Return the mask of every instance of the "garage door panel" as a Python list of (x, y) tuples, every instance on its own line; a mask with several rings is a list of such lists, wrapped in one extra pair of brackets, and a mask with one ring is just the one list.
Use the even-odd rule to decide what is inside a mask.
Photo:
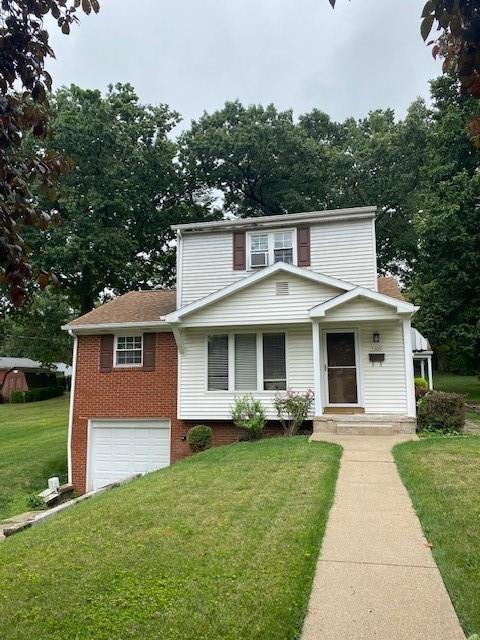
[(119, 481), (133, 475), (149, 472), (170, 465), (170, 426), (168, 421), (143, 421), (135, 420), (115, 422), (91, 421), (91, 440), (89, 470), (89, 487), (95, 489)]

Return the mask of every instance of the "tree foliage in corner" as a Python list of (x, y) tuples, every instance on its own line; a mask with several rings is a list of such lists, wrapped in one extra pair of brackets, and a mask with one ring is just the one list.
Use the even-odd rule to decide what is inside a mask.
[(0, 355), (15, 357), (27, 357), (40, 362), (48, 367), (54, 362), (61, 362), (70, 363), (72, 356), (72, 348), (70, 336), (60, 328), (73, 317), (72, 309), (65, 295), (50, 285), (42, 291), (38, 291), (31, 295), (19, 309), (11, 308), (5, 310), (2, 320), (2, 334), (0, 338)]
[(192, 206), (187, 215), (182, 199), (183, 187), (175, 164), (176, 144), (167, 136), (180, 118), (165, 105), (153, 106), (141, 104), (131, 85), (116, 84), (103, 96), (98, 90), (85, 90), (73, 85), (59, 90), (51, 99), (53, 115), (52, 132), (48, 139), (49, 147), (72, 158), (76, 167), (61, 180), (62, 189), (51, 211), (58, 213), (58, 223), (45, 229), (26, 232), (32, 247), (34, 264), (43, 265), (57, 275), (73, 306), (84, 313), (92, 309), (105, 289), (119, 295), (131, 289), (173, 285), (175, 252), (171, 242), (174, 236), (169, 227), (181, 217), (185, 220), (193, 219), (199, 206)]
[[(49, 107), (47, 93), (51, 88), (52, 80), (45, 68), (46, 58), (54, 56), (43, 21), (48, 14), (54, 18), (64, 34), (69, 34), (71, 24), (78, 21), (76, 13), (81, 4), (84, 13), (100, 10), (98, 0), (1, 0), (0, 17), (0, 249), (0, 284), (4, 284), (12, 301), (18, 306), (26, 294), (25, 285), (32, 275), (32, 269), (27, 260), (28, 250), (19, 231), (21, 225), (47, 226), (51, 217), (40, 208), (31, 188), (35, 187), (54, 198), (58, 176), (68, 169), (71, 163), (64, 157), (39, 145), (36, 152), (32, 152), (25, 146), (25, 136), (29, 134), (37, 138), (44, 138), (47, 133), (49, 118)], [(47, 273), (39, 273), (39, 280), (44, 285), (48, 280)]]

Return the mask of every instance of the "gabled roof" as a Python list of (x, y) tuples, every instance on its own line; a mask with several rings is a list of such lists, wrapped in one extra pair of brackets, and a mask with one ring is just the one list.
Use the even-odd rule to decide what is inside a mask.
[(303, 268), (281, 262), (279, 262), (260, 270), (227, 286), (181, 308), (165, 316), (164, 320), (169, 323), (178, 323), (184, 317), (207, 306), (223, 299), (231, 295), (255, 284), (277, 273), (285, 273), (297, 276), (304, 279), (326, 285), (340, 290), (347, 291), (355, 288), (354, 284)]
[(165, 324), (161, 317), (175, 310), (176, 306), (176, 292), (172, 290), (147, 290), (143, 291), (133, 291), (115, 298), (111, 301), (96, 308), (65, 325), (64, 329), (70, 329), (91, 328), (101, 326), (119, 326), (124, 325), (131, 326), (135, 325), (144, 326), (152, 323)]
[(362, 287), (355, 287), (346, 292), (316, 306), (309, 310), (310, 317), (324, 317), (326, 312), (340, 305), (359, 297), (363, 297), (378, 303), (395, 308), (397, 313), (413, 314), (419, 308), (409, 303)]
[[(17, 358), (15, 357), (0, 357), (0, 370), (5, 371), (10, 369), (29, 370), (39, 370), (46, 371), (51, 369), (41, 364), (41, 362), (32, 360), (33, 359), (22, 357)], [(72, 367), (64, 363), (52, 363), (51, 372), (62, 373), (65, 375), (70, 376), (72, 371)]]

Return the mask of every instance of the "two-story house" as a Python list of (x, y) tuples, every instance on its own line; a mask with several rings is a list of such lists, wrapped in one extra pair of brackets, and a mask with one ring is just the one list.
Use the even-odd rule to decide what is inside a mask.
[(229, 420), (234, 397), (250, 393), (263, 402), (272, 432), (279, 428), (272, 402), (277, 392), (315, 390), (315, 405), (311, 417), (316, 431), (342, 431), (407, 432), (415, 430), (415, 411), (411, 319), (417, 308), (405, 301), (392, 278), (377, 278), (374, 207), (357, 208), (177, 225), (177, 289), (134, 292), (119, 297), (66, 325), (74, 337), (74, 378), (72, 384), (69, 436), (69, 474), (78, 491), (93, 489), (133, 474), (160, 468), (188, 454), (186, 434), (194, 424), (208, 424), (214, 429), (214, 444), (232, 442), (242, 436)]

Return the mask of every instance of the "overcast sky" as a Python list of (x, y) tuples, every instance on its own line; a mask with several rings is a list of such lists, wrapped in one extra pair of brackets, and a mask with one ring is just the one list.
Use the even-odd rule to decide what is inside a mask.
[(293, 108), (296, 116), (317, 106), (335, 119), (365, 116), (371, 109), (391, 107), (401, 117), (416, 96), (428, 97), (428, 80), (440, 74), (440, 63), (433, 60), (419, 33), (420, 15), (425, 0), (338, 0), (334, 12), (325, 0), (101, 0), (101, 10), (98, 15), (82, 16), (80, 25), (74, 26), (69, 37), (51, 29), (51, 41), (58, 59), (49, 65), (56, 87), (73, 82), (83, 87), (105, 89), (110, 82), (131, 82), (143, 102), (166, 103), (182, 114), (185, 126), (205, 110), (211, 111), (221, 107), (225, 101), (239, 98), (244, 104), (272, 102), (282, 109)]

